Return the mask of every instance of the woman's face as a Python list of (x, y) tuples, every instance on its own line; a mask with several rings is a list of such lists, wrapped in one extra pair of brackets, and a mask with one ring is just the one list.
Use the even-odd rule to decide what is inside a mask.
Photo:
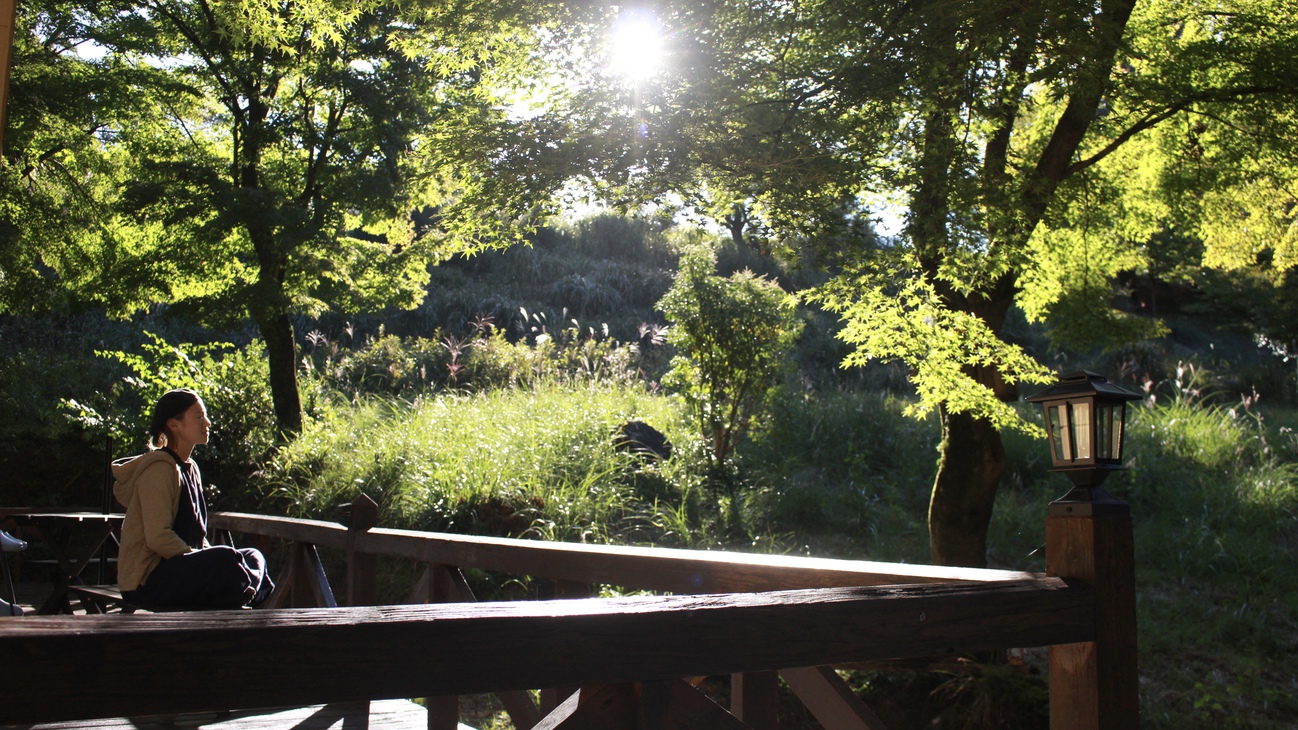
[(207, 415), (204, 403), (200, 398), (179, 416), (168, 420), (168, 426), (170, 433), (170, 437), (177, 441), (196, 445), (208, 443), (211, 423)]

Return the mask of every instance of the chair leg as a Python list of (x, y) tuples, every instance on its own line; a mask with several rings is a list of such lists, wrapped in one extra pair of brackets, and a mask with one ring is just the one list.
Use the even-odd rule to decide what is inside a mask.
[(0, 557), (0, 565), (2, 567), (8, 590), (9, 597), (7, 602), (7, 606), (1, 607), (6, 614), (12, 616), (21, 615), (21, 610), (18, 605), (15, 588), (12, 577), (7, 556)]

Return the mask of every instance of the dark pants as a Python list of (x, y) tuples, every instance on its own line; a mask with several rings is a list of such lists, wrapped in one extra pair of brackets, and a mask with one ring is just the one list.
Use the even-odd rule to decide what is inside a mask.
[(269, 596), (275, 586), (267, 573), (265, 559), (261, 552), (252, 548), (240, 549), (219, 545), (163, 559), (137, 590), (122, 593), (126, 600), (148, 606), (230, 609), (259, 604)]

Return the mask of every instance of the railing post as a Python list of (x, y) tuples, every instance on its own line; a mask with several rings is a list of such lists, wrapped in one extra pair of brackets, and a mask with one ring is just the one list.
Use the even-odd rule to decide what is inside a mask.
[(1050, 730), (1135, 730), (1139, 725), (1133, 530), (1129, 504), (1111, 498), (1102, 488), (1078, 489), (1050, 505), (1046, 523), (1047, 574), (1081, 581), (1093, 586), (1095, 598), (1095, 641), (1049, 646)]
[(740, 720), (755, 730), (775, 730), (778, 726), (778, 674), (774, 671), (738, 673), (731, 675), (730, 711)]
[(378, 524), (378, 506), (371, 498), (362, 493), (350, 504), (343, 509), (341, 522), (348, 528), (346, 555), (347, 561), (346, 599), (349, 606), (374, 605), (377, 601), (376, 566), (376, 555), (356, 551), (355, 544), (357, 537)]

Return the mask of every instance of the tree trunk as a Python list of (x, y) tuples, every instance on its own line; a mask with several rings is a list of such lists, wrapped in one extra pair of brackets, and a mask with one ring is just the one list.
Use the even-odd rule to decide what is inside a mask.
[[(264, 125), (269, 114), (269, 106), (255, 93), (249, 93), (246, 112), (233, 100), (230, 107), (242, 126), (242, 147), (234, 150), (239, 186), (255, 209), (248, 212), (245, 227), (258, 259), (258, 279), (249, 309), (265, 344), (268, 358), (270, 387), (278, 428), (284, 436), (301, 432), (303, 416), (296, 376), (297, 370), (296, 347), (292, 324), (288, 315), (288, 299), (284, 290), (288, 257), (278, 244), (271, 221), (276, 215), (261, 184), (260, 165), (265, 134)], [(244, 87), (254, 90), (259, 86), (245, 81)]]
[[(929, 520), (931, 561), (935, 564), (968, 567), (986, 567), (987, 534), (1000, 478), (1006, 469), (1007, 459), (999, 431), (989, 422), (966, 413), (949, 413), (942, 408), (942, 440), (937, 472), (930, 501)], [(984, 295), (962, 296), (945, 284), (937, 287), (950, 307), (978, 316), (994, 333), (1000, 334), (1014, 300), (1016, 276), (1005, 276), (996, 281)], [(1017, 399), (1017, 387), (1006, 382), (1000, 372), (989, 366), (967, 366), (964, 371), (1003, 400)]]
[(942, 411), (943, 438), (937, 474), (933, 488), (929, 511), (931, 562), (941, 565), (973, 567), (986, 567), (987, 534), (998, 484), (1008, 462), (999, 432), (988, 422), (965, 413), (947, 413)]
[(296, 350), (293, 328), (288, 313), (270, 303), (257, 306), (253, 314), (266, 347), (269, 364), (270, 386), (278, 427), (284, 432), (294, 434), (300, 432), (302, 427), (302, 406), (296, 378), (297, 369)]
[(745, 244), (744, 232), (749, 220), (746, 204), (742, 203), (735, 203), (732, 208), (732, 213), (723, 216), (724, 226), (729, 232), (738, 250), (743, 251)]

